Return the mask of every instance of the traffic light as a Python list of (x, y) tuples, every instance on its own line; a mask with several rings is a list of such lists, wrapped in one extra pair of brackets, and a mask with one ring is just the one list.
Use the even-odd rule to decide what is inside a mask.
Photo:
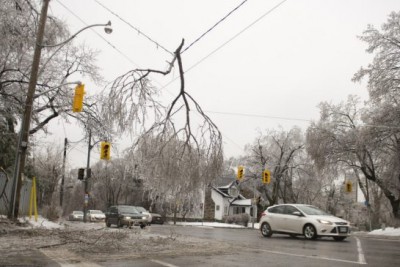
[(74, 95), (72, 111), (75, 112), (81, 112), (83, 108), (83, 98), (85, 93), (84, 88), (84, 84), (80, 84), (76, 86), (75, 91), (75, 95)]
[(79, 168), (78, 171), (78, 180), (83, 180), (84, 178), (85, 169), (83, 168)]
[(345, 187), (346, 185), (346, 192), (352, 192), (352, 182), (351, 181), (347, 181)]
[(265, 184), (269, 184), (271, 180), (270, 173), (270, 171), (268, 170), (264, 170), (263, 172), (262, 183)]
[(110, 160), (108, 159), (110, 159), (110, 155), (111, 145), (109, 142), (101, 142), (101, 148), (100, 159)]
[(238, 166), (237, 177), (238, 180), (241, 180), (243, 177), (244, 171), (244, 167), (242, 166)]

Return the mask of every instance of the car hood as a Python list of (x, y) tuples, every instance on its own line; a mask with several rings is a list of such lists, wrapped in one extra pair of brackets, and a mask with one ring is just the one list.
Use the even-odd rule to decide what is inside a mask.
[(348, 221), (338, 217), (331, 215), (308, 215), (306, 216), (312, 218), (317, 219), (330, 221), (334, 223), (349, 223)]
[(123, 216), (136, 217), (141, 217), (144, 215), (137, 213), (133, 213), (125, 212), (120, 214)]

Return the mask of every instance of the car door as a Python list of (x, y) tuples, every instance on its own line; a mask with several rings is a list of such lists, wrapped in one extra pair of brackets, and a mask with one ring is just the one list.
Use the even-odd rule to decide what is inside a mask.
[(284, 206), (278, 205), (268, 209), (268, 222), (270, 225), (272, 230), (275, 231), (283, 231), (282, 225), (284, 214)]
[(301, 234), (302, 232), (302, 221), (303, 217), (298, 215), (294, 214), (294, 212), (300, 212), (301, 215), (302, 213), (295, 207), (290, 205), (286, 205), (284, 211), (284, 217), (282, 222), (282, 226), (285, 230), (283, 231), (290, 233), (296, 233)]

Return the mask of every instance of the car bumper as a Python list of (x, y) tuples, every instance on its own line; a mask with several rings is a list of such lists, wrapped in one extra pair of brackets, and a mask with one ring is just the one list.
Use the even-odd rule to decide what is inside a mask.
[(317, 227), (317, 232), (319, 236), (349, 236), (351, 231), (350, 226), (331, 225), (321, 225)]
[(104, 222), (105, 220), (105, 218), (103, 217), (98, 218), (100, 217), (90, 217), (89, 220), (93, 222)]
[(147, 220), (131, 218), (129, 219), (123, 218), (125, 219), (121, 219), (121, 224), (129, 226), (136, 226), (143, 225), (147, 225)]

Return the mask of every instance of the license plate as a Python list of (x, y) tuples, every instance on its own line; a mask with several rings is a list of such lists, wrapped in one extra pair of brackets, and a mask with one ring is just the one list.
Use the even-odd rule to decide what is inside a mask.
[(347, 233), (348, 232), (348, 228), (346, 227), (339, 227), (339, 233)]

